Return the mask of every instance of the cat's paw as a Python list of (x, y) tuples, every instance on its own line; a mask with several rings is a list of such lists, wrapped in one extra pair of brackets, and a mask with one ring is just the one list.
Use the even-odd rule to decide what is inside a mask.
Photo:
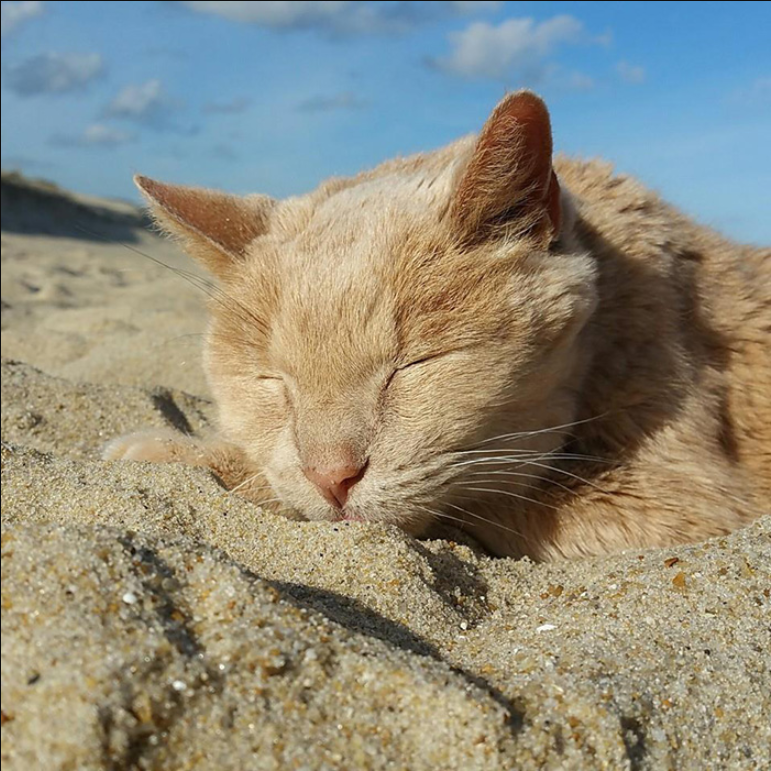
[(140, 431), (115, 438), (105, 445), (102, 454), (103, 460), (117, 460), (159, 463), (181, 462), (199, 466), (201, 459), (200, 445), (195, 440), (177, 432), (160, 430)]

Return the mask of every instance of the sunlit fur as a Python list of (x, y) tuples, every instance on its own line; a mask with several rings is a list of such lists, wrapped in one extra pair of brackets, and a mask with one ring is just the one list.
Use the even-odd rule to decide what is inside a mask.
[[(520, 93), (499, 104), (480, 139), (466, 138), (436, 152), (392, 161), (355, 178), (330, 181), (309, 195), (280, 201), (216, 197), (223, 214), (213, 225), (209, 192), (138, 180), (160, 222), (217, 275), (204, 363), (219, 410), (221, 441), (204, 443), (182, 437), (135, 435), (115, 440), (106, 456), (207, 465), (242, 495), (312, 520), (358, 519), (395, 524), (418, 535), (438, 520), (463, 525), (495, 554), (552, 559), (671, 544), (724, 533), (771, 509), (771, 250), (741, 247), (690, 221), (628, 177), (615, 176), (604, 163), (558, 159), (539, 173), (516, 132), (548, 132), (548, 115), (534, 96)], [(304, 465), (366, 461), (368, 466), (342, 513), (331, 507), (301, 471)], [(483, 149), (493, 159), (484, 174), (469, 174)], [(516, 125), (525, 105), (539, 116), (537, 127)]]

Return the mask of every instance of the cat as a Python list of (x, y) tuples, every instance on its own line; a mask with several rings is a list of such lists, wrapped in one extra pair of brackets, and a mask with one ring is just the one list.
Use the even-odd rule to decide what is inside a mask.
[(551, 118), (543, 101), (530, 91), (510, 93), (496, 106), (478, 136), (467, 137), (434, 152), (393, 160), (350, 179), (331, 179), (308, 195), (277, 201), (262, 195), (243, 197), (135, 178), (157, 222), (214, 275), (204, 364), (219, 411), (219, 438), (207, 441), (179, 434), (143, 432), (116, 439), (105, 449), (107, 459), (184, 463), (211, 468), (225, 485), (261, 505), (300, 519), (391, 523), (418, 537), (439, 521), (459, 525), (495, 555), (551, 560), (678, 544), (724, 534), (771, 509), (771, 250), (739, 246), (692, 222), (628, 176), (616, 176), (605, 162), (552, 158)]

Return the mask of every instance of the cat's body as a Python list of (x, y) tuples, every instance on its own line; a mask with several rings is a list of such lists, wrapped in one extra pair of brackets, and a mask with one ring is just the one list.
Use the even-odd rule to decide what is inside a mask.
[(438, 520), (459, 521), (494, 553), (547, 559), (606, 553), (632, 547), (662, 546), (727, 532), (771, 509), (771, 251), (739, 247), (688, 220), (630, 178), (614, 177), (606, 165), (558, 159), (552, 172), (549, 116), (539, 99), (523, 91), (503, 99), (480, 134), (430, 154), (390, 162), (350, 180), (334, 180), (305, 197), (278, 202), (259, 196), (247, 200), (138, 179), (159, 220), (218, 276), (223, 291), (214, 294), (205, 363), (220, 414), (222, 440), (206, 443), (179, 436), (131, 435), (111, 444), (107, 457), (182, 462), (208, 466), (245, 496), (312, 519), (392, 522), (416, 534)]

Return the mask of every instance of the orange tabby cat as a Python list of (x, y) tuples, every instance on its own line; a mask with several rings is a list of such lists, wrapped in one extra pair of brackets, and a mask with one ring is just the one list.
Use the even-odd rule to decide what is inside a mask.
[(416, 535), (438, 520), (458, 521), (495, 554), (549, 559), (606, 553), (632, 547), (663, 546), (722, 534), (771, 509), (771, 250), (741, 247), (692, 222), (628, 177), (614, 176), (606, 164), (553, 158), (547, 107), (531, 92), (519, 92), (502, 99), (480, 133), (435, 152), (392, 161), (351, 179), (333, 179), (306, 196), (276, 201), (262, 195), (244, 198), (136, 178), (158, 221), (216, 276), (204, 362), (219, 409), (221, 440), (206, 442), (178, 434), (139, 433), (113, 441), (105, 457), (209, 466), (232, 490), (301, 518), (393, 523)]

